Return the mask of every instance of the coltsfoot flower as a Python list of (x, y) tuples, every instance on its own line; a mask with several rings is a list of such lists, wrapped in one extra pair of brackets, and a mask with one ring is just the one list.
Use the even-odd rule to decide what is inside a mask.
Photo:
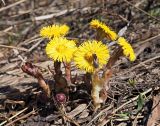
[(56, 24), (48, 26), (42, 28), (40, 31), (40, 35), (45, 38), (52, 39), (54, 37), (60, 37), (64, 36), (68, 33), (69, 29), (70, 28), (66, 25), (54, 25)]
[(47, 44), (46, 49), (46, 54), (47, 54), (49, 58), (53, 59), (54, 61), (65, 62), (70, 62), (72, 60), (73, 56), (73, 54), (77, 48), (75, 43), (76, 42), (72, 40), (68, 40), (65, 38), (61, 37), (57, 37), (55, 38), (54, 38)]
[(83, 45), (80, 45), (75, 53), (74, 58), (75, 63), (77, 66), (79, 68), (86, 71), (91, 73), (93, 72), (95, 68), (94, 61), (94, 55), (96, 55), (98, 62), (99, 69), (100, 68), (105, 64), (107, 63), (110, 56), (109, 53), (109, 51), (106, 45), (105, 46), (102, 42), (93, 40), (94, 41), (87, 41), (83, 43), (81, 44)]
[(121, 37), (119, 37), (117, 41), (117, 43), (121, 46), (123, 50), (123, 54), (127, 57), (128, 57), (130, 61), (134, 61), (136, 58), (134, 51), (132, 47), (127, 41), (125, 38)]
[(105, 36), (109, 39), (113, 41), (115, 41), (118, 37), (118, 35), (108, 27), (108, 26), (96, 19), (92, 20), (90, 23), (91, 27), (95, 28), (96, 29), (100, 30), (105, 33)]

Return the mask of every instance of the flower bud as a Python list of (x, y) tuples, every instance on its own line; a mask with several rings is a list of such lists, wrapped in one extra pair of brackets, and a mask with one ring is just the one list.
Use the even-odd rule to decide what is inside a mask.
[(65, 103), (66, 101), (66, 95), (63, 93), (60, 93), (56, 94), (56, 101), (60, 103)]

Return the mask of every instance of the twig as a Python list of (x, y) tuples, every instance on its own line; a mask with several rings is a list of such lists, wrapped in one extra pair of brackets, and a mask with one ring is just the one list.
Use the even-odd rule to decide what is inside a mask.
[(27, 45), (32, 43), (33, 42), (41, 40), (42, 38), (39, 37), (39, 35), (36, 35), (32, 37), (25, 40), (26, 41), (20, 42), (19, 42), (18, 46)]
[(155, 17), (151, 15), (145, 11), (134, 5), (128, 1), (126, 0), (124, 0), (125, 2), (137, 9), (150, 17), (151, 17), (156, 20), (159, 21), (160, 21), (160, 19)]
[[(138, 99), (139, 95), (133, 98), (127, 102), (123, 104), (112, 112), (111, 115), (113, 115), (118, 111), (128, 104)], [(109, 119), (103, 119), (105, 120), (101, 120), (103, 121), (99, 123), (98, 126), (102, 126), (106, 125), (109, 121)], [(149, 88), (148, 90), (142, 93), (142, 95), (146, 95), (148, 93), (152, 91), (152, 88)]]
[(137, 119), (139, 119), (140, 113), (138, 113), (133, 122), (132, 126), (137, 126)]
[(71, 122), (77, 126), (80, 126), (77, 122), (68, 116), (64, 114), (64, 115), (69, 121), (70, 119), (70, 123)]
[(155, 36), (154, 36), (143, 41), (137, 42), (137, 45), (136, 43), (135, 47), (139, 46), (139, 45), (150, 41), (156, 38), (160, 37), (160, 34), (159, 34)]
[(152, 62), (151, 61), (156, 59), (159, 58), (160, 58), (160, 53), (158, 53), (157, 56), (154, 57), (144, 61), (140, 63), (135, 66), (131, 67), (130, 69), (125, 72), (121, 73), (124, 74), (125, 74), (132, 71), (133, 70), (134, 70), (139, 67), (140, 67), (144, 64), (148, 62)]
[(23, 51), (28, 52), (28, 49), (26, 49), (21, 47), (9, 46), (0, 44), (0, 47), (7, 48), (15, 49)]
[(64, 10), (63, 10), (59, 12), (52, 14), (44, 15), (36, 17), (35, 17), (32, 19), (36, 21), (49, 19), (51, 18), (63, 15), (69, 12), (72, 12), (76, 10), (74, 9), (66, 10), (68, 9)]
[(6, 34), (9, 35), (13, 36), (18, 37), (18, 34), (11, 32), (0, 31), (0, 36), (2, 36)]
[(11, 120), (22, 113), (28, 109), (28, 107), (25, 108), (14, 115), (7, 120), (2, 122), (1, 124), (0, 122), (0, 126), (2, 126), (7, 123), (7, 122)]
[(7, 124), (4, 126), (10, 126), (14, 123), (18, 121), (26, 118), (35, 113), (35, 110), (34, 110), (30, 112), (25, 115), (21, 116), (23, 117), (18, 118)]
[[(54, 101), (56, 106), (58, 109), (61, 115), (65, 117), (67, 120), (71, 122), (77, 126), (81, 126), (73, 119), (72, 119), (75, 115), (74, 114), (68, 115), (74, 111), (74, 110), (71, 112), (67, 114), (68, 113), (64, 112), (63, 108), (62, 111), (59, 107), (59, 106), (54, 98), (53, 99)], [(59, 122), (60, 118), (59, 120), (56, 122)], [(78, 112), (76, 115), (79, 114)]]
[(24, 63), (27, 61), (19, 54), (18, 50), (14, 49), (13, 50), (15, 55), (19, 57), (18, 58)]
[(134, 5), (137, 7), (141, 6), (140, 5), (146, 1), (147, 0), (142, 0), (138, 2)]
[(26, 1), (27, 0), (21, 0), (19, 1), (18, 1), (12, 4), (7, 6), (0, 9), (0, 13), (1, 12), (15, 6), (22, 3)]
[(91, 120), (86, 126), (91, 126), (91, 123), (99, 117), (104, 113), (113, 107), (114, 106), (110, 106), (102, 110), (92, 119)]
[[(74, 9), (68, 9), (62, 10), (56, 13), (45, 15), (40, 16), (36, 17), (33, 18), (33, 20), (37, 21), (41, 20), (45, 20), (50, 19), (54, 17), (59, 17), (57, 16), (65, 15), (67, 13), (76, 11), (78, 9), (72, 8)], [(85, 7), (81, 9), (81, 12), (92, 9), (89, 7)]]
[(4, 0), (1, 0), (4, 5), (6, 5)]
[(38, 46), (43, 40), (44, 39), (40, 39), (37, 43), (32, 46), (28, 51), (30, 52)]
[[(130, 117), (126, 118), (116, 118), (113, 120), (118, 121), (127, 121), (133, 119), (133, 117), (129, 118)], [(144, 116), (138, 116), (135, 118), (140, 119), (144, 118)]]

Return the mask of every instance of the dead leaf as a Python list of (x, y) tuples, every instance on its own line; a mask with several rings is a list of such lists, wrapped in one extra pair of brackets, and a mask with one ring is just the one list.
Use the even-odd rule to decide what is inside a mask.
[(155, 126), (156, 124), (160, 124), (158, 122), (160, 119), (160, 96), (158, 95), (157, 95), (153, 97), (153, 100), (152, 111), (149, 117), (147, 124), (147, 126)]
[(68, 113), (67, 114), (68, 117), (73, 118), (74, 117), (85, 110), (87, 106), (86, 104), (82, 104), (80, 105), (70, 112)]
[(0, 58), (4, 57), (4, 54), (0, 52)]

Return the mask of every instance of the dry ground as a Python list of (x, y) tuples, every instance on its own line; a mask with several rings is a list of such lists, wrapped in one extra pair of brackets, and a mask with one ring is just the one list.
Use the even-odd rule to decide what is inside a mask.
[[(99, 125), (118, 126), (142, 126), (146, 125), (149, 126), (153, 123), (159, 124), (160, 116), (158, 112), (160, 108), (159, 102), (160, 80), (160, 4), (159, 0), (130, 0), (129, 2), (125, 0), (90, 0), (86, 1), (72, 0), (53, 0), (55, 1), (49, 0), (1, 0), (0, 3), (0, 59), (0, 125), (35, 125), (39, 126), (60, 125), (80, 125), (95, 126)], [(71, 98), (66, 107), (66, 123), (63, 119), (64, 116), (50, 103), (41, 103), (36, 94), (38, 94), (40, 90), (35, 79), (23, 73), (20, 68), (22, 61), (20, 57), (41, 67), (43, 74), (48, 82), (52, 79), (52, 75), (47, 68), (48, 65), (52, 66), (54, 64), (46, 57), (44, 49), (47, 41), (39, 36), (39, 29), (43, 26), (55, 23), (64, 23), (70, 26), (71, 28), (68, 38), (76, 39), (80, 42), (87, 39), (91, 39), (95, 37), (95, 32), (91, 29), (89, 27), (88, 23), (95, 18), (99, 19), (107, 23), (117, 32), (129, 23), (130, 24), (124, 36), (131, 42), (135, 50), (137, 57), (135, 62), (131, 63), (124, 58), (121, 58), (114, 67), (114, 74), (110, 81), (111, 87), (109, 91), (109, 97), (105, 104), (101, 109), (94, 113), (90, 97), (84, 93), (86, 89), (81, 88), (75, 93), (71, 94)], [(152, 112), (150, 108), (157, 104), (157, 106)], [(138, 95), (142, 93), (142, 97)]]

